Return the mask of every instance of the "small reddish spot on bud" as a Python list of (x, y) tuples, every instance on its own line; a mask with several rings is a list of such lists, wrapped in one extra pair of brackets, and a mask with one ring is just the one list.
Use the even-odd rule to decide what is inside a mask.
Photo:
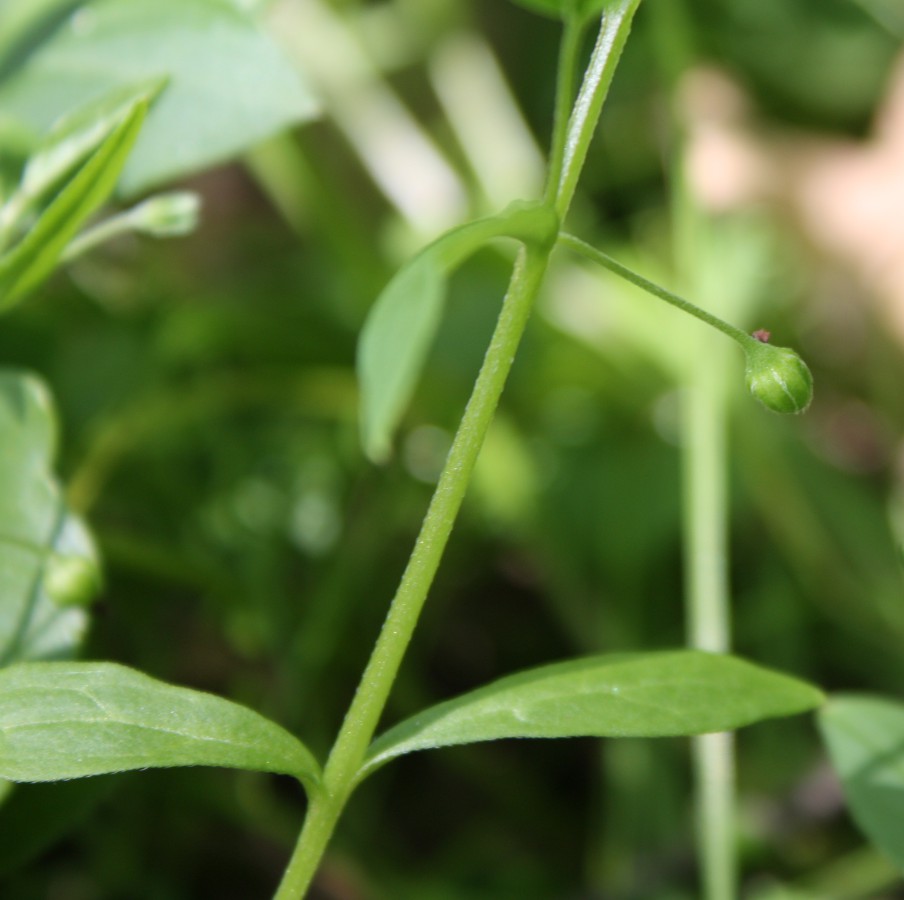
[(757, 340), (763, 343), (768, 343), (771, 337), (771, 332), (765, 329), (758, 329), (751, 334)]

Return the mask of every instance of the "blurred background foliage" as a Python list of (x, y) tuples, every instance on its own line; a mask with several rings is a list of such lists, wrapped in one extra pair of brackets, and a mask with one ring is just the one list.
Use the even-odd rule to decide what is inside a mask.
[[(161, 244), (126, 237), (77, 262), (3, 323), (0, 357), (46, 377), (62, 412), (62, 471), (73, 505), (92, 522), (105, 558), (106, 587), (85, 652), (247, 703), (295, 730), (320, 754), (328, 748), (393, 592), (494, 321), (511, 259), (507, 248), (484, 250), (453, 281), (453, 302), (392, 463), (378, 470), (362, 459), (356, 428), (355, 340), (367, 308), (397, 264), (441, 229), (539, 191), (553, 99), (558, 25), (503, 0), (276, 0), (264, 20), (323, 100), (322, 118), (188, 184), (204, 196), (203, 226), (190, 238)], [(645, 0), (625, 53), (569, 227), (635, 269), (801, 351), (816, 375), (816, 400), (805, 417), (782, 421), (758, 408), (743, 390), (741, 358), (727, 392), (731, 400), (731, 567), (738, 652), (832, 688), (904, 693), (902, 546), (904, 539), (904, 68), (904, 16), (894, 0)], [(581, 653), (683, 644), (680, 393), (698, 324), (560, 253), (521, 352), (453, 540), (387, 712), (391, 720), (511, 670)], [(318, 881), (317, 898), (519, 898), (696, 898), (687, 742), (507, 742), (417, 755), (385, 770), (355, 796)], [(276, 885), (304, 809), (299, 791), (279, 778), (250, 773), (180, 770), (21, 789), (0, 815), (0, 894), (19, 900), (266, 898)], [(743, 875), (748, 898), (904, 897), (890, 866), (865, 847), (851, 824), (808, 718), (755, 726), (739, 736)], [(700, 223), (701, 241), (683, 242), (683, 216)], [(60, 824), (54, 841), (40, 829), (42, 807)]]

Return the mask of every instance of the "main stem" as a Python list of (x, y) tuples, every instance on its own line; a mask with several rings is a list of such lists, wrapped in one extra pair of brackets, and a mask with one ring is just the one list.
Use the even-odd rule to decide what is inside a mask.
[[(294, 852), (274, 900), (298, 900), (308, 888), (337, 821), (355, 783), (442, 556), (480, 450), (508, 376), (530, 312), (548, 266), (553, 246), (527, 246), (519, 255), (491, 342), (426, 514), (418, 539), (326, 766), (319, 789), (312, 794), (306, 820)], [(613, 0), (601, 22), (600, 34), (570, 119), (557, 114), (553, 142), (554, 154), (561, 152), (561, 161), (554, 159), (552, 175), (558, 188), (549, 200), (562, 220), (568, 211), (598, 118), (639, 0)], [(573, 65), (579, 46), (579, 30), (572, 25), (563, 45), (563, 69)]]
[(337, 819), (351, 791), (441, 559), (485, 435), (495, 411), (531, 309), (548, 264), (549, 252), (521, 251), (495, 331), (424, 520), (418, 539), (324, 772), (321, 794), (313, 799), (299, 842), (275, 900), (298, 900), (308, 886)]
[(640, 0), (613, 0), (606, 8), (596, 43), (569, 121), (564, 144), (561, 170), (555, 197), (555, 205), (560, 221), (564, 220), (573, 198), (604, 102)]

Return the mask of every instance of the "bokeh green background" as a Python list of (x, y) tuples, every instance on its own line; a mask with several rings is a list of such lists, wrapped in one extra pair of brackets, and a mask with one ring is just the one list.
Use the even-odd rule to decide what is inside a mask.
[[(107, 582), (84, 653), (248, 703), (295, 731), (319, 754), (328, 749), (410, 550), (441, 458), (483, 353), (512, 259), (505, 248), (482, 251), (455, 277), (451, 308), (391, 464), (376, 469), (361, 456), (356, 426), (355, 339), (369, 305), (398, 263), (441, 226), (495, 207), (437, 87), (476, 70), (474, 47), (498, 60), (534, 141), (545, 146), (551, 117), (558, 25), (503, 0), (285, 1), (294, 10), (275, 31), (297, 53), (291, 22), (327, 50), (314, 81), (329, 97), (324, 116), (246, 160), (190, 181), (205, 199), (204, 223), (191, 238), (168, 242), (121, 239), (78, 262), (3, 322), (0, 359), (41, 372), (55, 394), (62, 422), (61, 473), (99, 538)], [(904, 685), (902, 562), (904, 527), (904, 328), (904, 278), (897, 296), (857, 247), (904, 245), (904, 225), (869, 218), (847, 257), (810, 229), (799, 198), (825, 152), (843, 149), (863, 161), (881, 144), (874, 131), (904, 38), (904, 18), (896, 4), (868, 0), (645, 0), (619, 70), (571, 222), (571, 230), (681, 293), (705, 270), (724, 289), (726, 313), (801, 350), (816, 377), (816, 400), (806, 417), (771, 417), (744, 394), (740, 357), (730, 399), (731, 570), (737, 651), (833, 689), (868, 689), (899, 697)], [(591, 275), (561, 254), (526, 338), (475, 481), (387, 712), (388, 721), (515, 669), (581, 653), (675, 646), (684, 643), (679, 410), (685, 342), (698, 327), (631, 288)], [(338, 900), (603, 898), (696, 898), (687, 741), (588, 741), (485, 744), (406, 758), (365, 784), (349, 806), (313, 896)], [(0, 814), (0, 896), (24, 900), (264, 898), (274, 890), (303, 814), (303, 796), (287, 778), (208, 770), (175, 770), (21, 789)], [(845, 811), (810, 718), (755, 725), (739, 737), (740, 820), (746, 897), (902, 897), (889, 866), (865, 847)], [(738, 134), (774, 178), (760, 195), (715, 212), (676, 181), (677, 161), (692, 146), (703, 100), (688, 100), (688, 75), (716, 67), (747, 103)], [(368, 170), (396, 121), (378, 100), (398, 98), (448, 166), (458, 204), (402, 208)], [(55, 809), (62, 834), (28, 847), (30, 811)], [(532, 150), (502, 119), (482, 140), (511, 157)], [(374, 118), (366, 140), (355, 145), (339, 109)], [(705, 218), (704, 241), (682, 246), (680, 215)], [(346, 39), (372, 64), (343, 84)], [(870, 182), (881, 199), (895, 190), (892, 168)]]

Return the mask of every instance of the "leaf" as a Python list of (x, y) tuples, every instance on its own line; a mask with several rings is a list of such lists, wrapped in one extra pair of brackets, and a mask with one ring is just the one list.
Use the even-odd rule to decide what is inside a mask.
[(43, 212), (29, 233), (0, 260), (0, 311), (7, 309), (53, 270), (66, 246), (86, 219), (109, 197), (141, 127), (147, 108), (145, 101), (137, 101), (123, 121), (112, 130), (104, 142), (89, 158)]
[(84, 605), (97, 594), (101, 582), (97, 553), (85, 525), (68, 510), (50, 470), (56, 441), (56, 423), (47, 391), (37, 379), (13, 370), (0, 370), (0, 579), (0, 666), (27, 660), (67, 657), (78, 647), (88, 622)]
[(534, 12), (563, 19), (564, 20), (574, 17), (580, 19), (586, 19), (601, 13), (612, 0), (513, 0), (517, 4)]
[(0, 89), (0, 107), (42, 134), (63, 114), (113, 90), (149, 79), (166, 78), (169, 86), (154, 108), (122, 178), (120, 192), (128, 196), (227, 159), (275, 133), (316, 115), (316, 103), (296, 72), (275, 44), (257, 25), (248, 10), (262, 4), (227, 0), (94, 0), (81, 6)]
[(446, 291), (446, 279), (432, 253), (421, 253), (397, 272), (378, 298), (361, 332), (358, 355), (358, 370), (361, 387), (361, 423), (363, 444), (368, 455), (373, 461), (383, 461), (390, 455), (392, 435), (417, 383), (430, 346), (440, 323)]
[(833, 765), (841, 780), (854, 819), (873, 844), (882, 850), (900, 869), (904, 870), (904, 719), (904, 704), (879, 697), (850, 695), (832, 696), (819, 715), (820, 728)]
[(0, 671), (0, 776), (16, 781), (52, 781), (155, 767), (218, 766), (293, 775), (310, 788), (319, 783), (319, 765), (302, 743), (281, 727), (248, 708), (210, 694), (164, 683), (116, 663), (22, 663)]
[(390, 454), (392, 437), (415, 389), (443, 312), (448, 274), (478, 249), (495, 238), (510, 237), (529, 245), (552, 245), (558, 232), (558, 221), (555, 211), (544, 204), (516, 201), (497, 215), (477, 220), (450, 230), (423, 249), (397, 272), (375, 301), (360, 335), (357, 367), (361, 393), (361, 433), (365, 451), (374, 462), (386, 461)]
[(804, 712), (819, 705), (824, 697), (818, 689), (794, 678), (768, 670), (735, 657), (688, 650), (606, 655), (556, 663), (516, 674), (429, 709), (397, 725), (373, 742), (360, 775), (360, 779), (391, 759), (418, 750), (506, 738), (623, 737), (685, 736), (736, 729), (765, 719)]
[(115, 88), (115, 89), (86, 105), (78, 108), (59, 119), (29, 159), (24, 170), (20, 190), (27, 203), (40, 196), (102, 142), (119, 123), (126, 119), (137, 103), (141, 101), (150, 104), (166, 84), (164, 79)]

